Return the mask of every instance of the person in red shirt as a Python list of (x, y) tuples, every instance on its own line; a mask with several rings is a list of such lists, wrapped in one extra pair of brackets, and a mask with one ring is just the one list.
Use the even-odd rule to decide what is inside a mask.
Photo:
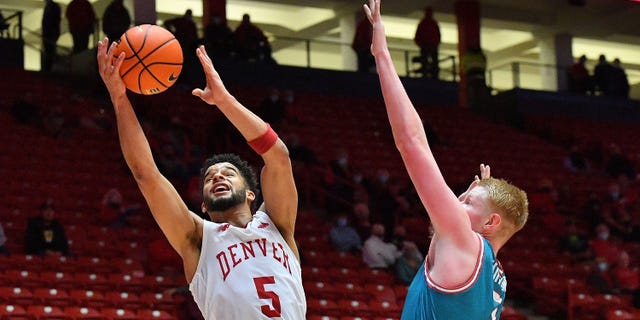
[(610, 237), (610, 229), (605, 223), (601, 223), (595, 227), (596, 236), (590, 240), (590, 248), (592, 252), (592, 256), (596, 258), (601, 258), (610, 265), (616, 262), (617, 259), (621, 250), (618, 242)]
[(618, 257), (617, 261), (614, 267), (611, 271), (613, 283), (615, 287), (623, 293), (630, 293), (639, 288), (640, 282), (639, 276), (638, 269), (634, 267), (631, 267), (629, 254), (625, 251), (622, 251)]

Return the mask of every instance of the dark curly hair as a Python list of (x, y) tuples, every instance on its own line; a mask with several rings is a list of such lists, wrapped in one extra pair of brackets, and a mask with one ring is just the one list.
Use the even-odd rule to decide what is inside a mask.
[[(203, 165), (200, 171), (200, 190), (202, 191), (204, 184), (204, 176), (208, 168), (215, 164), (225, 162), (231, 163), (233, 165), (238, 169), (240, 174), (244, 180), (247, 188), (255, 193), (257, 199), (259, 195), (258, 183), (256, 174), (247, 161), (241, 159), (238, 155), (229, 153), (221, 154), (214, 155), (203, 162)], [(251, 206), (255, 208), (255, 201)]]

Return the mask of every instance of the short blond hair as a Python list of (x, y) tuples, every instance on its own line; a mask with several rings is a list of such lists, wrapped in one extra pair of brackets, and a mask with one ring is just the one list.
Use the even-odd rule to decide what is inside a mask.
[(514, 232), (520, 230), (525, 224), (528, 218), (528, 201), (526, 192), (519, 188), (502, 179), (490, 178), (487, 178), (480, 180), (479, 185), (485, 188), (488, 192), (488, 198), (491, 206), (505, 219), (513, 224), (515, 228)]

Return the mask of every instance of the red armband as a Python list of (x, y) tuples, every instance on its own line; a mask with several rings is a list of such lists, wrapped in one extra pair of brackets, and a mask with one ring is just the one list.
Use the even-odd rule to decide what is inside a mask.
[(248, 142), (251, 148), (257, 153), (261, 155), (268, 151), (276, 142), (279, 137), (267, 122), (267, 131), (259, 137)]

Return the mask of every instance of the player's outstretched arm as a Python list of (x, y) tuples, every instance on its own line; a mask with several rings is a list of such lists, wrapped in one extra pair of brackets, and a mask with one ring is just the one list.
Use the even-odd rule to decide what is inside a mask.
[[(267, 143), (264, 150), (259, 151), (265, 163), (261, 175), (261, 189), (264, 199), (264, 207), (289, 244), (297, 253), (293, 238), (295, 221), (297, 212), (297, 192), (293, 177), (291, 164), (287, 148), (278, 137), (273, 144)], [(206, 87), (202, 89), (194, 89), (192, 93), (211, 105), (216, 105), (219, 109), (239, 131), (247, 141), (254, 141), (261, 142), (268, 130), (268, 124), (240, 103), (228, 92), (223, 83), (204, 47), (202, 45), (195, 51), (203, 67), (206, 78)]]
[[(458, 237), (464, 246), (475, 244), (468, 217), (454, 194), (446, 184), (429, 147), (423, 125), (405, 90), (395, 69), (388, 50), (384, 28), (380, 13), (380, 0), (369, 0), (369, 5), (364, 5), (364, 10), (373, 28), (372, 54), (374, 55), (386, 108), (396, 146), (399, 150), (408, 172), (414, 184), (423, 204), (429, 213), (435, 232), (444, 237)], [(470, 231), (465, 234), (464, 230)]]
[(173, 247), (185, 261), (192, 260), (197, 264), (199, 253), (199, 247), (193, 245), (198, 243), (202, 235), (202, 220), (197, 215), (190, 213), (185, 204), (169, 181), (160, 174), (153, 159), (150, 147), (129, 100), (126, 95), (126, 88), (119, 74), (119, 69), (124, 58), (124, 52), (112, 63), (116, 44), (108, 45), (108, 38), (98, 43), (97, 59), (100, 75), (109, 91), (115, 112), (120, 144), (125, 160), (146, 200), (153, 215), (163, 232)]

